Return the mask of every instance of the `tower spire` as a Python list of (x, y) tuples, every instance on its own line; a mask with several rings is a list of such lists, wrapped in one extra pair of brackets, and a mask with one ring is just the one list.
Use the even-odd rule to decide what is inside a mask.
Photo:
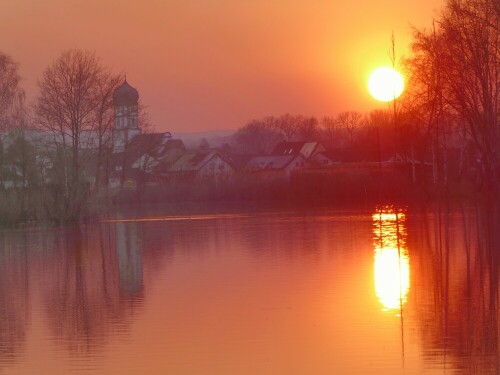
[(128, 83), (125, 75), (125, 81), (113, 92), (113, 99), (115, 110), (115, 127), (113, 130), (113, 148), (114, 152), (122, 152), (126, 144), (130, 142), (132, 138), (142, 133), (138, 123), (138, 104), (139, 92)]

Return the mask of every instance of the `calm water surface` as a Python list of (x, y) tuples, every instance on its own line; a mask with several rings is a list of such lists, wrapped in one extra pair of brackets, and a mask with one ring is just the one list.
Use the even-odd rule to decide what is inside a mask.
[(498, 258), (494, 249), (496, 235), (482, 216), (470, 211), (456, 211), (439, 215), (436, 210), (418, 211), (388, 208), (363, 212), (342, 211), (304, 215), (286, 213), (219, 215), (110, 221), (76, 228), (46, 228), (0, 231), (0, 374), (287, 374), (414, 374), (497, 373), (499, 368), (498, 281)]

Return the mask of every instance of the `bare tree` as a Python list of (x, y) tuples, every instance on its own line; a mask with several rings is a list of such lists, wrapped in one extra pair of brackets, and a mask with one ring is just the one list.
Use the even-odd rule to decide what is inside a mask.
[(116, 84), (116, 78), (102, 65), (101, 61), (93, 52), (77, 50), (70, 50), (62, 53), (60, 57), (46, 69), (39, 84), (40, 92), (35, 108), (38, 122), (43, 129), (52, 133), (58, 165), (60, 169), (60, 186), (62, 186), (61, 207), (57, 216), (63, 220), (73, 220), (78, 219), (88, 197), (88, 187), (82, 176), (81, 150), (84, 132), (95, 130), (100, 134), (100, 142), (104, 141), (105, 133), (109, 131), (112, 106), (110, 96)]
[[(27, 186), (26, 176), (27, 166), (25, 155), (25, 142), (23, 129), (27, 122), (27, 113), (25, 105), (25, 96), (24, 92), (20, 87), (20, 76), (18, 72), (18, 64), (9, 56), (0, 51), (0, 130), (4, 133), (0, 140), (0, 188), (4, 189), (8, 180), (11, 189), (21, 186), (20, 191), (2, 192), (1, 197), (1, 201), (6, 201), (10, 202), (8, 211), (0, 213), (3, 217), (9, 217), (16, 222), (25, 211), (25, 194)], [(14, 151), (20, 157), (13, 158)], [(20, 130), (14, 133), (13, 130)], [(23, 139), (18, 142), (21, 137)]]
[[(480, 161), (481, 173), (486, 183), (491, 187), (497, 186), (500, 175), (500, 50), (500, 14), (497, 0), (448, 0), (445, 8), (435, 22), (437, 28), (430, 32), (422, 31), (415, 36), (414, 53), (420, 60), (430, 62), (430, 66), (414, 67), (413, 72), (419, 73), (423, 84), (432, 89), (427, 91), (431, 96), (427, 103), (435, 105), (435, 116), (448, 107), (459, 119), (459, 123), (464, 125), (464, 130), (472, 141)], [(431, 68), (431, 74), (425, 74)], [(437, 125), (436, 132), (440, 129)]]
[(210, 147), (210, 145), (206, 138), (204, 137), (203, 137), (200, 142), (199, 146), (198, 147), (199, 150), (205, 152), (209, 151)]
[(318, 120), (314, 117), (301, 116), (297, 116), (295, 122), (296, 123), (295, 128), (296, 140), (303, 141), (310, 141), (318, 139), (319, 133), (319, 125)]
[(404, 108), (418, 126), (414, 126), (411, 135), (411, 140), (419, 138), (432, 155), (433, 177), (434, 183), (447, 182), (447, 134), (451, 131), (450, 120), (456, 113), (446, 100), (445, 79), (447, 66), (444, 54), (447, 47), (445, 38), (436, 32), (435, 23), (431, 31), (414, 31), (413, 55), (405, 61), (408, 80), (407, 93), (404, 98)]
[(345, 111), (340, 113), (336, 116), (335, 120), (340, 128), (344, 129), (347, 133), (349, 138), (349, 143), (352, 145), (354, 141), (354, 135), (357, 130), (363, 125), (363, 116), (361, 113), (354, 111)]
[(448, 65), (446, 78), (451, 103), (466, 122), (471, 136), (480, 154), (483, 173), (487, 183), (493, 186), (498, 181), (500, 170), (500, 131), (499, 127), (500, 99), (500, 15), (493, 10), (497, 0), (460, 1), (450, 0), (441, 24), (449, 49), (446, 49), (446, 60)]
[(319, 125), (317, 119), (314, 117), (308, 117), (300, 115), (293, 115), (287, 114), (277, 117), (271, 116), (264, 119), (270, 128), (274, 128), (281, 133), (285, 141), (304, 141), (316, 139), (319, 133)]
[(284, 141), (291, 141), (295, 140), (298, 124), (298, 118), (289, 114), (286, 114), (279, 117), (269, 116), (264, 119), (264, 121), (268, 126), (270, 128), (274, 129), (282, 134)]
[(278, 131), (275, 127), (269, 125), (268, 121), (254, 120), (238, 130), (234, 136), (235, 141), (239, 149), (241, 154), (266, 154), (270, 153), (276, 144), (284, 140), (282, 133)]
[(94, 96), (95, 104), (94, 118), (92, 126), (97, 139), (97, 155), (94, 190), (98, 190), (103, 181), (102, 177), (102, 170), (106, 171), (106, 177), (104, 180), (106, 183), (108, 179), (107, 167), (111, 146), (112, 137), (111, 137), (114, 124), (114, 116), (113, 93), (120, 84), (123, 79), (120, 75), (113, 74), (109, 71), (104, 70), (96, 82), (96, 95)]
[(12, 125), (11, 123), (11, 118), (12, 112), (18, 110), (23, 107), (24, 101), (24, 92), (19, 85), (21, 79), (18, 70), (18, 64), (9, 56), (1, 52), (0, 53), (0, 130), (5, 130)]
[(322, 137), (328, 147), (332, 148), (333, 147), (339, 146), (340, 134), (339, 130), (339, 125), (335, 118), (331, 116), (324, 116), (320, 121), (319, 125), (322, 133)]

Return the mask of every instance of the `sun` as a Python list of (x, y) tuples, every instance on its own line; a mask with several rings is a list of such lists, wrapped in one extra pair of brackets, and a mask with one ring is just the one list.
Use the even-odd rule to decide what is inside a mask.
[(383, 67), (375, 70), (370, 76), (368, 83), (368, 89), (371, 95), (376, 99), (383, 102), (388, 102), (399, 97), (403, 91), (404, 87), (404, 79), (400, 73), (394, 69), (389, 67)]

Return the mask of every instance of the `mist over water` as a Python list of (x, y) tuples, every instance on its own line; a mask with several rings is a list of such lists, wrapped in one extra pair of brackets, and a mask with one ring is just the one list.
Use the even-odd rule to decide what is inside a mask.
[(365, 210), (323, 211), (307, 215), (290, 213), (201, 215), (172, 218), (146, 215), (69, 228), (43, 228), (0, 231), (0, 373), (11, 374), (140, 374), (306, 374), (497, 373), (499, 369), (498, 266), (497, 211), (473, 207), (452, 209), (438, 206), (418, 209), (388, 206)]

